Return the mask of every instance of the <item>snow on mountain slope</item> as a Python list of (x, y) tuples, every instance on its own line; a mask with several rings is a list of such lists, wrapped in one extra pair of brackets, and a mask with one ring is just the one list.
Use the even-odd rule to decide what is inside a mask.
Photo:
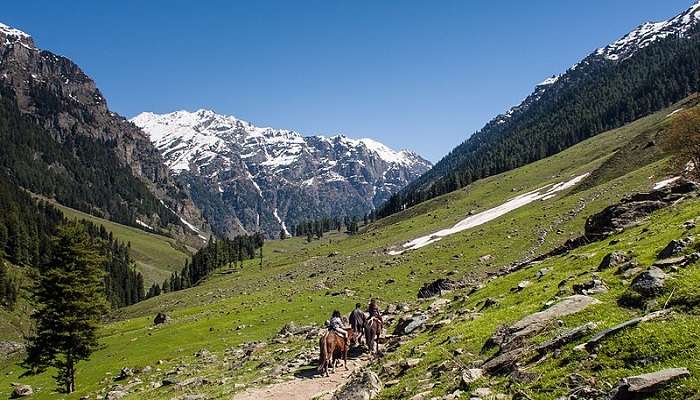
[[(195, 112), (179, 111), (166, 114), (142, 113), (130, 120), (145, 131), (162, 154), (168, 166), (174, 174), (197, 179), (222, 200), (223, 205), (236, 216), (246, 231), (262, 229), (271, 236), (277, 236), (279, 232), (306, 219), (327, 216), (360, 215), (370, 211), (418, 176), (430, 168), (431, 164), (415, 153), (406, 150), (396, 151), (372, 139), (352, 139), (342, 135), (306, 137), (295, 131), (259, 127), (231, 116), (221, 115), (209, 110), (199, 110)], [(225, 215), (213, 216), (223, 221)]]
[(623, 60), (629, 57), (639, 50), (658, 40), (674, 35), (682, 37), (695, 27), (700, 19), (700, 1), (692, 5), (689, 9), (673, 18), (665, 21), (657, 22), (648, 22), (641, 25), (637, 28), (620, 39), (609, 45), (596, 51), (596, 54), (604, 57), (611, 61)]

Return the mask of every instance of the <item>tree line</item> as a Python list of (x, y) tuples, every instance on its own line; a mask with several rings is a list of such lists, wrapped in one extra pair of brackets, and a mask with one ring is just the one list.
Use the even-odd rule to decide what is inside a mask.
[[(320, 239), (325, 234), (332, 231), (342, 232), (344, 228), (349, 235), (358, 233), (361, 222), (365, 225), (376, 220), (376, 215), (373, 209), (370, 213), (366, 213), (361, 219), (356, 216), (333, 217), (335, 218), (326, 217), (318, 219), (307, 220), (291, 227), (290, 232), (294, 237), (306, 237), (309, 242), (315, 238)], [(280, 239), (285, 239), (286, 235), (283, 230), (280, 234)]]
[[(31, 274), (41, 270), (52, 258), (55, 252), (53, 240), (61, 227), (69, 223), (60, 210), (46, 201), (35, 199), (5, 176), (0, 174), (0, 217), (0, 260), (4, 259), (15, 265), (28, 268)], [(112, 307), (120, 307), (133, 304), (145, 298), (143, 277), (136, 269), (128, 251), (129, 245), (116, 240), (104, 227), (85, 220), (77, 222), (84, 230), (86, 234), (98, 249), (104, 260), (101, 265), (104, 272), (103, 282), (105, 297)], [(4, 303), (11, 308), (16, 300), (17, 280), (7, 266), (3, 266), (3, 271), (0, 275), (0, 287), (5, 287), (2, 291)]]
[(390, 198), (378, 211), (379, 218), (387, 216), (424, 201), (464, 187), (477, 180), (510, 170), (555, 154), (599, 133), (616, 128), (669, 106), (700, 89), (700, 28), (695, 28), (683, 38), (670, 36), (642, 49), (629, 59), (615, 62), (592, 55), (570, 70), (557, 82), (527, 99), (528, 106), (513, 113), (510, 117), (493, 120), (463, 143), (454, 149), (423, 176)]
[(261, 255), (264, 242), (264, 237), (262, 233), (256, 233), (251, 235), (241, 235), (230, 239), (226, 238), (218, 239), (211, 238), (206, 245), (197, 251), (190, 260), (186, 260), (184, 266), (179, 272), (175, 272), (161, 284), (154, 283), (146, 294), (146, 298), (157, 296), (162, 293), (178, 291), (189, 288), (198, 284), (216, 270), (229, 265), (239, 263), (241, 268), (244, 260), (255, 258), (259, 250)]

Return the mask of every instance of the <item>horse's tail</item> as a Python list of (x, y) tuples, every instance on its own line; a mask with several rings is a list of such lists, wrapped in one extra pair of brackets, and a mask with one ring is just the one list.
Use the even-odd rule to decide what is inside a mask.
[(328, 335), (324, 335), (320, 337), (319, 342), (320, 353), (319, 358), (319, 362), (318, 371), (319, 373), (323, 372), (325, 366), (326, 366), (328, 358), (327, 342), (326, 337)]

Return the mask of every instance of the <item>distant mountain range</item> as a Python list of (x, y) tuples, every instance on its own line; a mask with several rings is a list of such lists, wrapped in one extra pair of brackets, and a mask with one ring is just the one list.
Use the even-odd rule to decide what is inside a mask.
[(173, 175), (190, 188), (194, 200), (217, 231), (227, 235), (262, 230), (272, 237), (305, 220), (324, 217), (361, 216), (373, 210), (410, 182), (428, 170), (433, 165), (415, 153), (407, 150), (395, 151), (372, 139), (351, 139), (341, 135), (329, 137), (319, 136), (304, 136), (292, 130), (259, 127), (231, 116), (221, 115), (209, 110), (199, 110), (195, 112), (179, 111), (161, 115), (145, 112), (130, 120), (146, 132), (160, 152)]
[(604, 131), (618, 127), (666, 107), (700, 89), (700, 2), (696, 2), (691, 8), (666, 21), (645, 23), (615, 42), (593, 52), (563, 74), (546, 79), (520, 104), (494, 119), (443, 158), (430, 170), (391, 198), (377, 213), (381, 216), (386, 216), (426, 200), (465, 186), (476, 180), (516, 168), (559, 152), (579, 142)]

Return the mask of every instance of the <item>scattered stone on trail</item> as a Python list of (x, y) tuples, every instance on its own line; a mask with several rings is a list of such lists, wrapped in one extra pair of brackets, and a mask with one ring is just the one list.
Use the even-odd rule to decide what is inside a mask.
[(696, 227), (696, 223), (694, 220), (690, 220), (685, 222), (684, 222), (682, 226), (687, 230), (690, 230), (695, 228)]
[(17, 383), (13, 383), (12, 386), (13, 390), (12, 391), (11, 398), (16, 398), (25, 397), (33, 395), (33, 390), (31, 386), (29, 385)]
[(552, 306), (542, 311), (527, 316), (509, 327), (500, 329), (484, 344), (484, 349), (488, 349), (496, 346), (500, 347), (501, 351), (506, 351), (519, 346), (522, 340), (533, 335), (546, 328), (551, 321), (569, 315), (577, 313), (592, 305), (601, 303), (597, 299), (583, 295), (575, 295), (565, 298)]
[(123, 398), (127, 396), (128, 394), (127, 392), (119, 390), (114, 390), (107, 392), (104, 398), (104, 400), (118, 400)]
[(660, 251), (657, 257), (659, 259), (665, 259), (678, 256), (682, 254), (685, 249), (693, 242), (693, 238), (685, 238), (678, 240), (672, 240), (664, 249)]
[(364, 370), (353, 373), (349, 381), (333, 394), (332, 400), (370, 400), (374, 398), (379, 394), (383, 387), (382, 383), (377, 374), (369, 370)]
[(418, 298), (428, 298), (436, 296), (441, 295), (443, 291), (447, 291), (452, 290), (457, 287), (457, 283), (447, 278), (441, 278), (432, 282), (424, 284), (418, 291)]
[(631, 261), (631, 258), (627, 256), (624, 252), (618, 251), (614, 251), (614, 252), (607, 254), (603, 259), (598, 267), (598, 271), (603, 271), (614, 267), (618, 267)]
[(462, 371), (461, 378), (461, 382), (464, 389), (469, 389), (469, 386), (475, 382), (483, 377), (484, 373), (483, 369), (477, 368), (473, 368)]
[(165, 313), (159, 312), (154, 319), (154, 321), (153, 321), (155, 325), (160, 325), (168, 322), (171, 321), (171, 318), (167, 315)]
[(413, 316), (405, 317), (400, 318), (394, 332), (395, 335), (406, 335), (410, 334), (420, 328), (423, 327), (428, 320), (429, 319), (427, 315), (418, 314)]
[(549, 340), (544, 342), (536, 347), (535, 351), (541, 355), (543, 355), (548, 352), (559, 348), (580, 338), (597, 328), (597, 324), (593, 322), (589, 322), (585, 324), (564, 332)]
[(631, 286), (632, 289), (643, 296), (650, 297), (660, 294), (664, 287), (667, 275), (659, 268), (651, 266), (647, 271), (643, 272), (634, 279)]
[(578, 284), (573, 285), (574, 293), (584, 295), (588, 295), (606, 292), (608, 291), (607, 285), (600, 279), (595, 277), (588, 281)]
[(633, 400), (641, 398), (642, 396), (651, 394), (659, 390), (673, 381), (690, 376), (689, 370), (685, 368), (673, 368), (650, 373), (624, 378), (613, 391), (610, 396), (610, 400)]
[(592, 337), (589, 341), (576, 347), (575, 350), (583, 350), (592, 351), (605, 339), (623, 330), (637, 325), (643, 322), (646, 322), (666, 316), (671, 312), (671, 309), (665, 309), (659, 311), (653, 312), (644, 316), (632, 319), (600, 332)]
[(617, 204), (610, 206), (588, 218), (585, 225), (585, 238), (592, 241), (602, 240), (609, 236), (633, 225), (653, 212), (669, 206), (698, 190), (698, 186), (694, 183), (683, 179), (679, 180), (663, 188), (646, 193), (640, 193), (624, 198)]

